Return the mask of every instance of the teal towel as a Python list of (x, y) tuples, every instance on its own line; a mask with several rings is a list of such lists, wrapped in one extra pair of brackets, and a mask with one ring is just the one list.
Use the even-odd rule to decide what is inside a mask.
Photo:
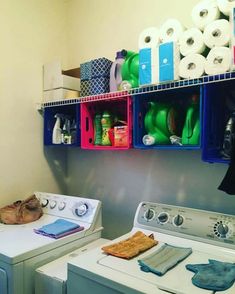
[(151, 272), (156, 274), (160, 276), (164, 275), (167, 271), (173, 267), (192, 253), (192, 249), (190, 248), (185, 248), (174, 246), (167, 244), (165, 244), (162, 246), (156, 251), (152, 253), (144, 258), (140, 260), (138, 260), (139, 265), (141, 266), (141, 270), (147, 272)]
[(215, 260), (210, 260), (209, 258), (209, 263), (207, 264), (187, 264), (186, 267), (189, 270), (195, 273), (195, 274), (192, 279), (192, 283), (196, 286), (204, 289), (216, 291), (224, 291), (231, 287), (235, 281), (235, 263), (222, 262)]
[(47, 225), (45, 225), (38, 229), (38, 231), (42, 233), (47, 234), (57, 235), (62, 234), (80, 227), (78, 224), (68, 221), (64, 219), (57, 219), (56, 221)]

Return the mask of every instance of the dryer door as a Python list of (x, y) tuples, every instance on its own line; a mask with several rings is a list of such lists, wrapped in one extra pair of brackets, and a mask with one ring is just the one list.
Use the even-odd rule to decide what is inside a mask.
[(8, 292), (7, 287), (8, 289), (7, 282), (7, 274), (5, 270), (1, 268), (0, 269), (0, 293), (3, 294), (8, 294)]

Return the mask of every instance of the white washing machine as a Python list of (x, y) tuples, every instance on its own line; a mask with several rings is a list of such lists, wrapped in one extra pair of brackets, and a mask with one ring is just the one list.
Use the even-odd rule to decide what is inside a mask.
[[(71, 196), (39, 192), (35, 192), (36, 197), (39, 199), (42, 205), (44, 214), (39, 220), (23, 225), (10, 225), (0, 224), (0, 294), (30, 294), (34, 293), (34, 275), (35, 269), (61, 256), (101, 237), (102, 226), (101, 213), (101, 202), (97, 200)], [(83, 226), (84, 230), (66, 236), (59, 239), (55, 239), (34, 233), (34, 230), (39, 228), (44, 225), (52, 223), (58, 219), (62, 219), (69, 220)]]
[[(139, 293), (154, 294), (158, 293), (189, 294), (210, 294), (215, 292), (199, 288), (192, 283), (192, 278), (195, 274), (185, 268), (186, 264), (208, 264), (208, 259), (212, 259), (226, 262), (235, 263), (235, 216), (188, 208), (147, 202), (143, 202), (139, 204), (136, 213), (133, 228), (131, 232), (116, 239), (110, 242), (110, 244), (126, 239), (132, 235), (137, 231), (141, 231), (148, 235), (153, 233), (155, 238), (160, 243), (138, 256), (130, 260), (126, 260), (103, 253), (101, 248), (94, 249), (88, 253), (74, 259), (68, 263), (68, 278), (67, 282), (68, 294), (90, 293), (101, 294), (116, 294), (121, 293), (130, 294)], [(145, 272), (141, 271), (137, 261), (142, 258), (159, 249), (165, 243), (182, 247), (191, 247), (193, 252), (189, 256), (167, 272), (162, 276), (158, 276), (150, 272)], [(222, 294), (235, 294), (235, 284), (232, 287), (225, 291), (216, 292)]]

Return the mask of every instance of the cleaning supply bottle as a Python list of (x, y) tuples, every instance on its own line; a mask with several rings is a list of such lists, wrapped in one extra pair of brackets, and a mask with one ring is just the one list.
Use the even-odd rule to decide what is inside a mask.
[(52, 137), (52, 143), (55, 144), (61, 144), (62, 142), (62, 131), (60, 125), (61, 127), (61, 115), (57, 113), (54, 117), (56, 118), (56, 120), (55, 124), (53, 128)]
[(176, 113), (174, 109), (171, 105), (166, 104), (157, 102), (149, 102), (149, 109), (145, 116), (144, 120), (144, 124), (147, 134), (143, 136), (142, 142), (147, 146), (157, 144), (170, 144), (170, 137), (175, 131), (175, 119)]
[[(135, 88), (139, 86), (139, 54), (131, 51), (126, 51), (125, 60), (121, 68), (122, 80), (123, 81), (122, 83), (121, 90), (125, 90), (123, 84), (128, 88), (129, 87), (131, 88)], [(127, 87), (127, 83), (129, 84), (128, 87)]]
[(198, 95), (193, 95), (192, 97), (192, 101), (191, 105), (187, 109), (185, 121), (182, 133), (182, 144), (185, 145), (195, 145), (199, 144), (200, 133), (200, 129), (199, 110), (198, 99)]
[(102, 140), (101, 144), (104, 146), (111, 146), (111, 142), (109, 138), (109, 131), (112, 127), (112, 118), (109, 112), (108, 111), (104, 111), (101, 119), (102, 133)]
[(111, 67), (110, 72), (110, 92), (114, 92), (119, 90), (120, 85), (122, 81), (121, 68), (125, 60), (126, 50), (123, 50), (116, 53), (116, 58)]
[(94, 145), (102, 145), (102, 132), (101, 119), (101, 115), (100, 113), (96, 113), (94, 119)]

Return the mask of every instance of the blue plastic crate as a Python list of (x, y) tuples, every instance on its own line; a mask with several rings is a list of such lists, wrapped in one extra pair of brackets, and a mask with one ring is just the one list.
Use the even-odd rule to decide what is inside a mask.
[(212, 83), (204, 85), (204, 95), (205, 99), (203, 113), (204, 111), (203, 130), (204, 130), (203, 135), (202, 158), (204, 161), (212, 163), (229, 163), (228, 159), (224, 158), (222, 151), (222, 147), (223, 145), (225, 128), (228, 120), (231, 114), (231, 110), (229, 108), (230, 100), (233, 99), (233, 103), (235, 103), (235, 100), (232, 94), (232, 90), (234, 87), (234, 81), (225, 81), (221, 83)]
[[(46, 107), (44, 110), (44, 145), (47, 146), (80, 146), (81, 144), (81, 140), (80, 119), (80, 104), (73, 104), (73, 105)], [(76, 124), (76, 131), (74, 141), (72, 144), (54, 144), (52, 143), (52, 139), (53, 129), (56, 121), (55, 114), (56, 114), (58, 113), (75, 120)], [(63, 125), (60, 126), (63, 127)]]
[[(202, 86), (198, 85), (194, 86), (169, 90), (146, 94), (133, 95), (133, 144), (135, 148), (144, 149), (200, 149), (202, 144), (202, 130), (201, 126), (202, 122), (202, 111), (203, 95)], [(147, 146), (142, 142), (143, 136), (147, 134), (144, 124), (144, 120), (145, 116), (149, 109), (149, 102), (153, 102), (157, 101), (165, 104), (173, 106), (176, 110), (176, 114), (178, 114), (178, 118), (176, 118), (177, 125), (176, 130), (176, 135), (181, 137), (183, 128), (185, 122), (186, 112), (190, 104), (191, 98), (193, 94), (197, 94), (199, 98), (198, 104), (199, 110), (200, 136), (199, 141), (197, 145), (184, 145), (180, 146), (171, 144), (170, 142), (166, 144), (157, 144)]]

